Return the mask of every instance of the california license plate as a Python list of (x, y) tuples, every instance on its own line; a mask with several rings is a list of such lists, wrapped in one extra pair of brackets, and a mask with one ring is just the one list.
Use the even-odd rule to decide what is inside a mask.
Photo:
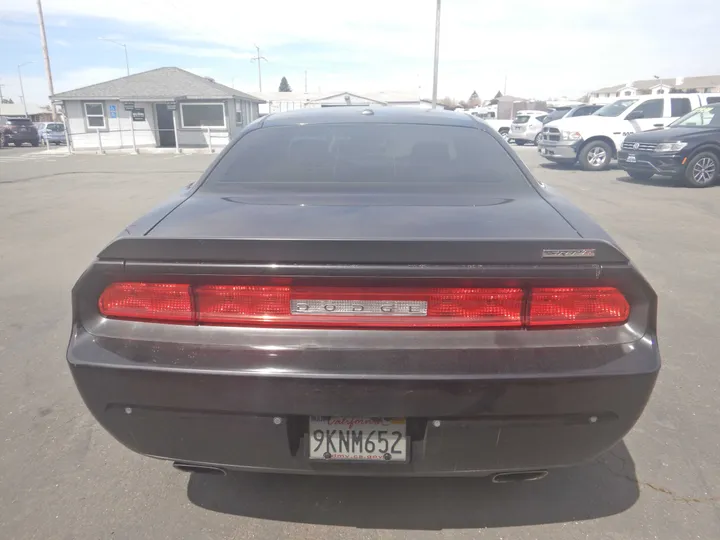
[(406, 423), (404, 419), (366, 418), (352, 417), (311, 417), (309, 423), (309, 455), (311, 460), (334, 461), (370, 461), (403, 462), (407, 461), (407, 448)]
[(627, 157), (627, 162), (631, 163), (635, 163), (636, 161), (636, 156), (633, 154), (629, 154)]

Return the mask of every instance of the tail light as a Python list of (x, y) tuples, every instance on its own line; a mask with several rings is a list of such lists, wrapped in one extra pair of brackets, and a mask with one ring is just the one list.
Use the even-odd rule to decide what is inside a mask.
[(424, 328), (447, 329), (591, 326), (618, 325), (627, 321), (630, 309), (628, 302), (620, 291), (611, 287), (524, 288), (363, 288), (260, 285), (200, 285), (123, 282), (110, 284), (101, 294), (98, 305), (101, 315), (118, 319), (208, 325), (317, 328)]

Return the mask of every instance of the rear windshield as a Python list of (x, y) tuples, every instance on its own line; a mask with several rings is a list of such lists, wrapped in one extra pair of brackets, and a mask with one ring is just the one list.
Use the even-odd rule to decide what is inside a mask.
[(430, 125), (373, 123), (369, 124), (331, 124), (266, 127), (249, 132), (233, 145), (212, 171), (204, 186), (220, 190), (259, 184), (311, 185), (331, 190), (347, 185), (366, 185), (371, 192), (380, 184), (395, 185), (448, 184), (503, 185), (530, 186), (522, 172), (499, 142), (488, 133), (474, 128)]
[(64, 125), (60, 123), (51, 123), (47, 125), (45, 129), (49, 131), (58, 132), (63, 132), (64, 130)]
[(13, 119), (8, 119), (8, 122), (12, 125), (33, 125), (32, 121), (30, 119), (22, 118), (11, 118)]
[(512, 123), (521, 124), (527, 123), (530, 118), (530, 116), (524, 115), (520, 115), (522, 116), (517, 116)]

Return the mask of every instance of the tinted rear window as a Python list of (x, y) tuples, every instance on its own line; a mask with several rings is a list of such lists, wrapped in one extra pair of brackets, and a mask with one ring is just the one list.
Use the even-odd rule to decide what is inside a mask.
[(406, 124), (333, 124), (267, 127), (249, 132), (236, 142), (211, 173), (205, 185), (222, 189), (251, 184), (300, 184), (325, 185), (330, 190), (346, 184), (365, 184), (369, 189), (380, 184), (460, 184), (529, 186), (522, 172), (498, 141), (489, 134), (478, 129), (461, 127)]
[(527, 123), (530, 118), (530, 116), (524, 115), (520, 115), (522, 116), (517, 116), (512, 123), (521, 124)]
[(34, 125), (30, 119), (27, 119), (23, 118), (21, 119), (10, 119), (8, 120), (11, 125)]

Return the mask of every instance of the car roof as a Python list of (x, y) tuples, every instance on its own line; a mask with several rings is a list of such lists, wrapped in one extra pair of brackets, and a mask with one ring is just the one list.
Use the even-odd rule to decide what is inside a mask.
[(274, 113), (264, 117), (263, 127), (315, 124), (355, 123), (359, 124), (376, 123), (441, 125), (464, 127), (478, 127), (477, 121), (470, 115), (453, 111), (449, 111), (411, 107), (396, 107), (390, 106), (373, 108), (350, 106), (303, 109), (279, 113)]

